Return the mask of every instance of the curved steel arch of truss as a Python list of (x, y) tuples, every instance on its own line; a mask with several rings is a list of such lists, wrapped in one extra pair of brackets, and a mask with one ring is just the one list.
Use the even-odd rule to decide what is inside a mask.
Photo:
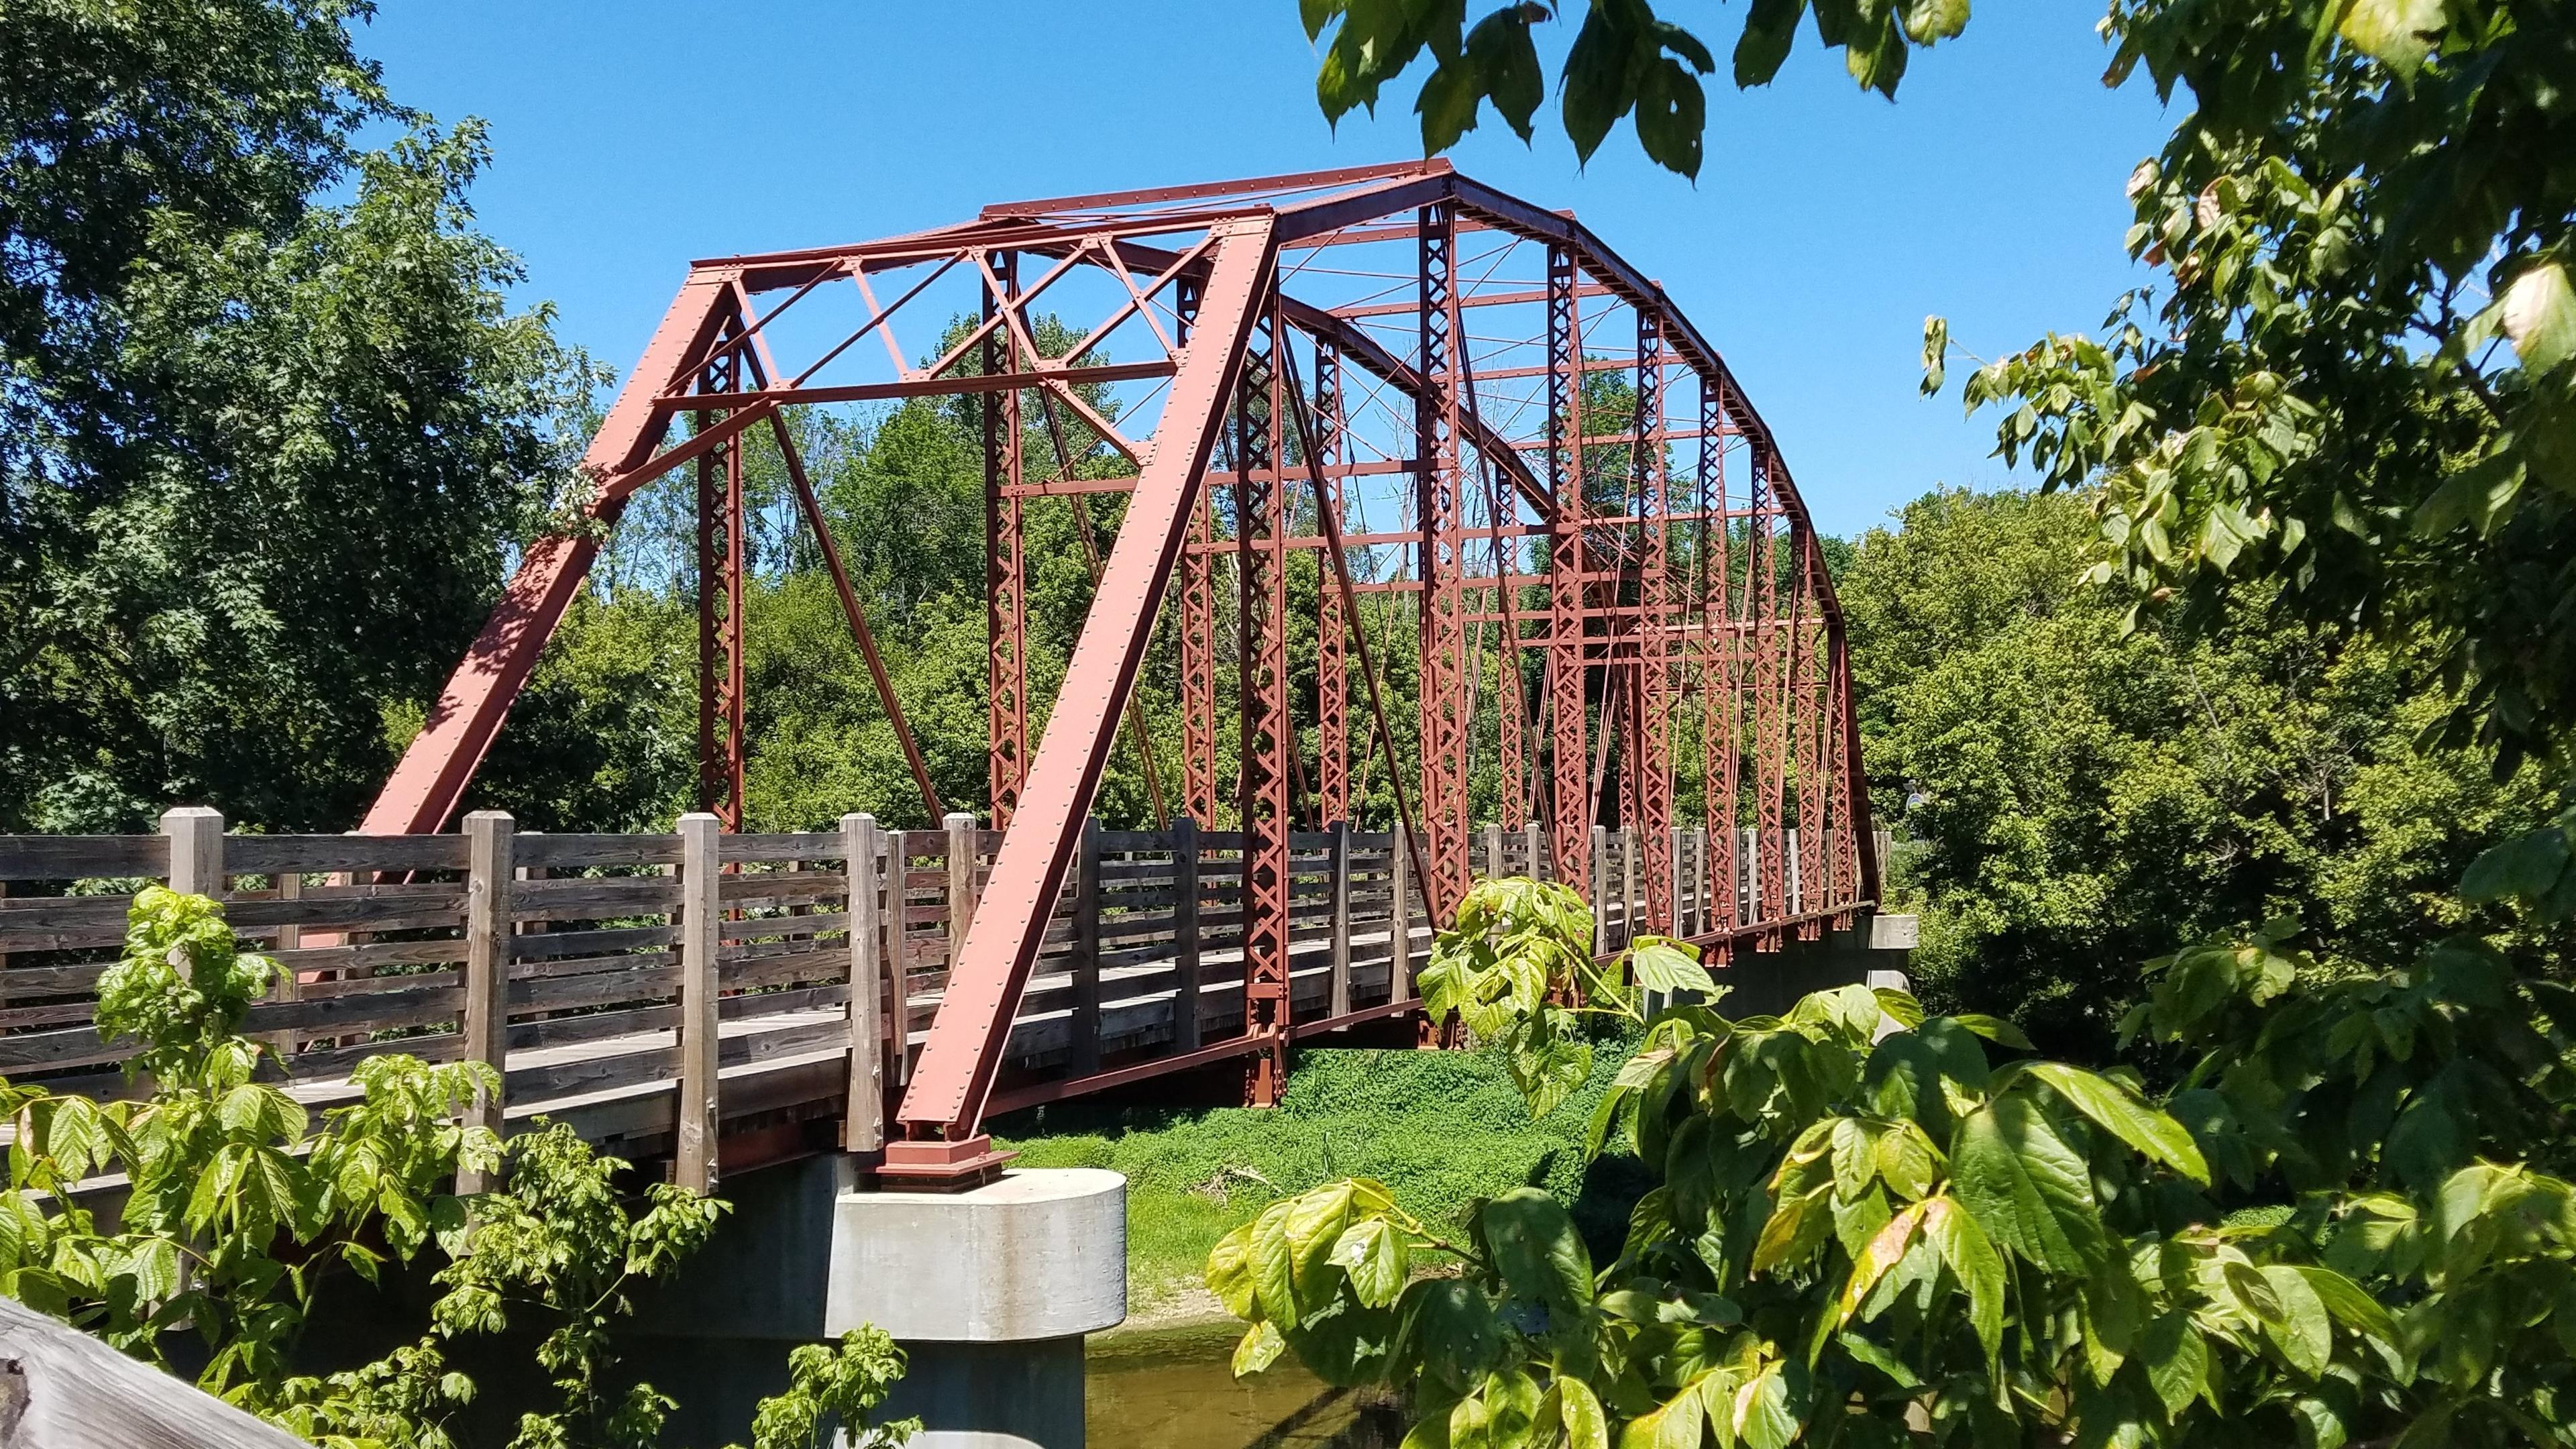
[[(1639, 830), (1648, 930), (1676, 926), (1676, 747), (1695, 757), (1710, 856), (1699, 876), (1747, 886), (1709, 891), (1694, 933), (1721, 953), (1808, 935), (1878, 897), (1842, 618), (1809, 517), (1772, 434), (1717, 352), (1664, 292), (1573, 219), (1497, 192), (1436, 161), (997, 205), (968, 222), (865, 244), (697, 261), (585, 453), (589, 524), (533, 544), (361, 827), (375, 833), (435, 831), (449, 817), (629, 498), (655, 478), (690, 467), (698, 485), (701, 803), (739, 827), (744, 761), (745, 446), (753, 429), (770, 431), (932, 818), (941, 809), (783, 416), (790, 406), (948, 396), (983, 399), (991, 663), (989, 789), (1002, 843), (901, 1106), (888, 1169), (970, 1176), (985, 1162), (979, 1128), (1008, 1034), (1125, 715), (1162, 805), (1133, 694), (1167, 592), (1175, 597), (1184, 746), (1177, 809), (1207, 828), (1228, 808), (1242, 833), (1247, 1082), (1254, 1101), (1276, 1096), (1289, 1039), (1290, 823), (1344, 819), (1372, 767), (1394, 791), (1427, 907), (1443, 917), (1468, 888), (1479, 722), (1492, 714), (1492, 796), (1503, 825), (1542, 824), (1557, 877), (1583, 887), (1605, 816)], [(1022, 517), (1037, 499), (1120, 491), (1127, 508), (1104, 559), (1079, 509), (1096, 588), (1041, 739), (1031, 744)], [(1360, 601), (1370, 593), (1412, 595), (1419, 790), (1408, 789)], [(1287, 560), (1300, 549), (1321, 555), (1311, 779), (1290, 692)], [(929, 362), (908, 362), (895, 333), (950, 278), (981, 297), (980, 313)], [(1031, 318), (1082, 278), (1115, 280), (1105, 313), (1050, 357)], [(1219, 592), (1232, 594), (1240, 755), (1227, 790), (1217, 763)], [(846, 283), (866, 320), (789, 364), (785, 336), (813, 299)], [(1103, 386), (1154, 386), (1153, 430), (1131, 439), (1094, 402)], [(1125, 477), (1077, 476), (1067, 431), (1133, 465)], [(1370, 531), (1360, 494), (1391, 479), (1400, 528)], [(892, 366), (863, 382), (836, 376), (880, 344)], [(1032, 408), (1053, 448), (1031, 457)]]

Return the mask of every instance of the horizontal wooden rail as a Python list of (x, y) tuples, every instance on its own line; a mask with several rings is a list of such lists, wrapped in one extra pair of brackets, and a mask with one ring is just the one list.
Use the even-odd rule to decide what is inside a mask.
[[(506, 815), (475, 813), (454, 836), (226, 835), (213, 811), (180, 810), (150, 836), (0, 836), (0, 992), (0, 1074), (107, 1097), (138, 1092), (117, 1070), (133, 1044), (98, 1039), (95, 988), (121, 942), (134, 891), (153, 879), (223, 899), (238, 935), (281, 967), (274, 991), (245, 1020), (300, 1096), (321, 1105), (350, 1096), (349, 1069), (384, 1052), (489, 1062), (506, 1083), (475, 1115), (505, 1131), (544, 1113), (630, 1155), (674, 1157), (677, 1181), (712, 1189), (730, 1122), (828, 1119), (840, 1146), (872, 1153), (944, 995), (949, 967), (1001, 839), (960, 814), (934, 830), (889, 831), (858, 815), (834, 831), (723, 835), (701, 816), (668, 833), (557, 835), (516, 831)], [(1180, 821), (1172, 831), (1089, 830), (1014, 1020), (994, 1110), (1052, 1101), (1249, 1055), (1262, 1045), (1245, 1034), (1241, 836)], [(1400, 835), (1338, 828), (1291, 835), (1289, 1038), (1301, 1041), (1419, 1009), (1413, 983), (1433, 934)], [(1793, 836), (1769, 858), (1785, 864), (1786, 915), (1761, 921), (1754, 844), (1682, 829), (1672, 844), (1673, 934), (1722, 950), (1760, 949), (1848, 914), (1852, 905), (1808, 902)], [(1643, 930), (1642, 850), (1632, 834), (1603, 830), (1587, 871), (1604, 954)], [(1484, 874), (1557, 874), (1537, 830), (1487, 826), (1472, 842)]]

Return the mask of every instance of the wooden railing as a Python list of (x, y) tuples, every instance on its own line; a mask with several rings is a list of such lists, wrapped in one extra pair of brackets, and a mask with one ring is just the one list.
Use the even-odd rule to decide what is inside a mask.
[[(872, 1151), (932, 1019), (1000, 837), (957, 814), (940, 830), (886, 831), (861, 814), (831, 832), (720, 835), (711, 816), (688, 816), (672, 834), (519, 833), (505, 814), (476, 813), (452, 836), (228, 835), (214, 811), (176, 810), (157, 836), (0, 836), (0, 1075), (104, 1097), (141, 1091), (120, 1070), (133, 1044), (99, 1038), (95, 984), (120, 945), (133, 892), (156, 880), (223, 900), (239, 936), (282, 968), (272, 995), (252, 1007), (245, 1029), (272, 1044), (295, 1093), (318, 1104), (347, 1098), (352, 1066), (381, 1052), (490, 1062), (505, 1082), (486, 1116), (498, 1128), (545, 1113), (632, 1157), (671, 1157), (679, 1181), (711, 1184), (725, 1139), (831, 1136), (849, 1150)], [(994, 1111), (1060, 1098), (1246, 1051), (1240, 950), (1241, 837), (1183, 823), (1169, 833), (1090, 829), (1018, 1012)], [(1300, 1038), (1408, 1010), (1431, 930), (1397, 835), (1340, 828), (1293, 835), (1292, 1017)], [(1592, 875), (1602, 951), (1622, 946), (1643, 895), (1633, 834), (1596, 831)], [(1682, 831), (1674, 855), (1681, 932), (1706, 933), (1721, 916), (1704, 832)], [(1552, 873), (1538, 832), (1487, 827), (1475, 863), (1484, 874)], [(1739, 920), (1749, 911), (1750, 883), (1738, 875)]]

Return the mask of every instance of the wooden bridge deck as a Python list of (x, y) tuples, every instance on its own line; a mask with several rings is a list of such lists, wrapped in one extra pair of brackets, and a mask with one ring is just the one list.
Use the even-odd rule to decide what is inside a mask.
[[(139, 1092), (120, 1070), (130, 1044), (101, 1041), (94, 1024), (96, 980), (119, 946), (132, 893), (155, 879), (224, 899), (241, 939), (280, 964), (278, 984), (245, 1025), (276, 1048), (292, 1093), (319, 1107), (350, 1098), (350, 1069), (369, 1056), (400, 1051), (438, 1062), (476, 1054), (503, 1070), (506, 1121), (564, 1120), (601, 1145), (641, 1160), (671, 1157), (686, 1113), (700, 1113), (727, 1169), (828, 1144), (872, 1147), (938, 1010), (951, 953), (972, 913), (999, 836), (955, 817), (944, 831), (882, 832), (859, 816), (842, 832), (720, 837), (716, 869), (686, 872), (680, 835), (516, 835), (488, 821), (482, 859), (465, 836), (225, 836), (209, 812), (175, 812), (160, 836), (0, 836), (0, 1075), (106, 1097)], [(1239, 923), (1240, 838), (1185, 828), (1175, 834), (1092, 830), (1017, 1015), (992, 1110), (1006, 1111), (1246, 1053)], [(1295, 835), (1293, 1031), (1302, 1038), (1409, 1010), (1432, 931), (1393, 835), (1340, 829)], [(1606, 947), (1618, 943), (1638, 891), (1635, 841), (1606, 832), (1593, 870)], [(1489, 873), (1547, 871), (1536, 832), (1486, 830), (1478, 866)], [(1711, 919), (1707, 843), (1683, 831), (1675, 857), (1686, 918)], [(699, 1051), (690, 1022), (711, 1022), (714, 1051)]]

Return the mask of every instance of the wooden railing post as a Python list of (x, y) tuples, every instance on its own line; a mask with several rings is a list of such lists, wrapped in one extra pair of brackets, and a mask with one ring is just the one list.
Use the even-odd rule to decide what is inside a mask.
[(885, 1085), (883, 1000), (885, 973), (883, 884), (878, 863), (881, 834), (872, 815), (852, 812), (841, 817), (850, 951), (848, 1017), (850, 1045), (848, 1090), (842, 1135), (844, 1151), (856, 1154), (877, 1154), (884, 1145)]
[(1338, 1019), (1351, 1011), (1350, 969), (1351, 881), (1351, 830), (1347, 821), (1335, 821), (1329, 826), (1328, 865), (1328, 896), (1331, 908), (1329, 1001), (1327, 1015)]
[(1596, 957), (1609, 952), (1609, 922), (1606, 908), (1609, 896), (1608, 881), (1608, 831), (1606, 826), (1594, 824), (1591, 833), (1590, 906), (1595, 923), (1593, 950)]
[(1097, 820), (1086, 816), (1083, 826), (1074, 882), (1068, 1060), (1071, 1076), (1089, 1076), (1099, 1071), (1100, 1052), (1101, 832)]
[[(465, 896), (465, 1001), (461, 1031), (466, 1059), (484, 1064), (505, 1079), (507, 1067), (508, 969), (512, 940), (514, 821), (505, 811), (470, 812), (461, 823), (468, 842), (468, 865)], [(487, 1093), (479, 1093), (466, 1115), (466, 1123), (500, 1134), (506, 1122), (506, 1087)], [(459, 1193), (487, 1192), (500, 1186), (497, 1174), (460, 1171)]]
[(721, 928), (719, 848), (720, 822), (712, 813), (694, 812), (679, 817), (681, 901), (679, 906), (681, 957), (680, 1019), (677, 1034), (679, 1066), (674, 1181), (700, 1195), (714, 1192), (717, 1179), (718, 1083), (718, 959)]
[(1637, 829), (1624, 825), (1619, 832), (1622, 861), (1622, 920), (1621, 943), (1623, 947), (1634, 942), (1637, 933), (1637, 916), (1639, 912), (1639, 881), (1638, 862), (1640, 841)]
[(1416, 996), (1411, 976), (1411, 893), (1409, 843), (1403, 826), (1398, 822), (1391, 835), (1390, 1000), (1408, 1000)]
[(886, 1025), (886, 1037), (891, 1045), (891, 1055), (884, 1067), (896, 1086), (908, 1081), (910, 1027), (907, 946), (910, 859), (920, 848), (918, 831), (883, 831), (885, 871), (884, 909), (882, 919), (882, 957), (889, 984), (889, 1000), (892, 1019)]
[(1170, 833), (1173, 874), (1176, 983), (1173, 1010), (1173, 1042), (1176, 1051), (1194, 1051), (1200, 1046), (1201, 956), (1199, 915), (1200, 887), (1197, 823), (1194, 817), (1182, 814), (1173, 821)]
[(223, 866), (224, 821), (220, 812), (208, 807), (177, 807), (163, 813), (160, 830), (169, 842), (168, 887), (177, 893), (202, 895), (220, 900), (227, 886)]
[(1525, 854), (1528, 865), (1528, 874), (1531, 879), (1540, 880), (1550, 879), (1544, 852), (1543, 826), (1533, 821), (1525, 826)]
[(1483, 828), (1483, 842), (1486, 865), (1484, 874), (1488, 878), (1498, 878), (1507, 874), (1503, 854), (1503, 831), (1499, 823), (1490, 823)]
[(969, 812), (951, 812), (943, 820), (946, 838), (949, 969), (954, 970), (976, 906), (977, 836), (975, 817)]

